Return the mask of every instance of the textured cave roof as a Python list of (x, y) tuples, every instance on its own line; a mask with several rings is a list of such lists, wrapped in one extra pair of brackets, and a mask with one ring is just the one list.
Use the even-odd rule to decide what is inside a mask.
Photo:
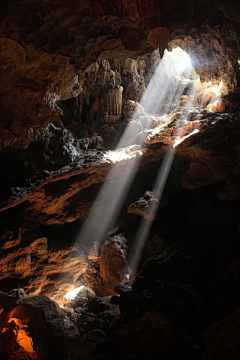
[(49, 53), (60, 53), (70, 58), (71, 62), (78, 68), (86, 69), (92, 62), (102, 58), (108, 58), (142, 56), (153, 51), (153, 47), (148, 38), (150, 32), (159, 27), (165, 27), (170, 32), (170, 36), (180, 29), (184, 29), (187, 33), (192, 28), (198, 28), (207, 20), (210, 25), (220, 24), (224, 18), (233, 22), (239, 37), (240, 5), (238, 0), (207, 1), (203, 0), (185, 1), (147, 0), (125, 0), (117, 1), (87, 0), (57, 1), (39, 0), (31, 1), (25, 0), (19, 1), (15, 0), (5, 1), (0, 0), (0, 20), (1, 24), (0, 31), (0, 36), (12, 38), (21, 44), (25, 43), (32, 43), (37, 48)]

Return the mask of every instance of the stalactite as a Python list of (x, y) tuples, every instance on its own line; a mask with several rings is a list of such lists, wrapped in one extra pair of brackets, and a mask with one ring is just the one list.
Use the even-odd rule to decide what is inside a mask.
[(79, 109), (79, 113), (81, 118), (83, 106), (83, 95), (81, 92), (78, 97)]
[(240, 49), (240, 42), (238, 34), (239, 32), (239, 26), (235, 21), (226, 19), (225, 20), (222, 25), (222, 29), (223, 33), (228, 41), (232, 44), (235, 40), (238, 48), (239, 51)]
[(152, 45), (155, 49), (158, 48), (159, 50), (160, 57), (162, 58), (165, 50), (166, 49), (168, 44), (168, 40), (169, 32), (167, 28), (163, 27), (158, 27), (150, 32), (149, 35), (149, 39)]
[(123, 88), (121, 87), (115, 87), (113, 88), (108, 90), (107, 99), (107, 110), (109, 114), (117, 115), (121, 115), (122, 105), (122, 94)]
[(86, 103), (88, 107), (89, 104), (89, 93), (87, 93), (86, 96)]
[(107, 113), (104, 117), (104, 122), (107, 123), (114, 123), (120, 119), (122, 111), (122, 97), (123, 87), (119, 86), (115, 86), (115, 87), (108, 89), (107, 96)]
[(240, 36), (237, 35), (240, 33), (240, 25), (237, 23), (235, 23), (234, 29), (235, 33), (235, 37), (238, 48), (239, 52), (240, 50)]

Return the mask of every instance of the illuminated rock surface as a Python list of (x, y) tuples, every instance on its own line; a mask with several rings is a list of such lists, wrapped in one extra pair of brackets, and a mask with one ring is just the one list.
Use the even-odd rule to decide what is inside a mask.
[[(240, 9), (238, 0), (214, 2), (200, 1), (102, 1), (0, 0), (0, 174), (0, 360), (83, 360), (145, 360), (152, 359), (187, 360), (220, 359), (239, 360), (238, 314), (240, 294), (239, 266), (240, 192), (240, 91), (239, 47), (240, 41)], [(175, 148), (175, 156), (157, 214), (151, 215), (153, 221), (136, 274), (128, 268), (128, 256), (143, 218), (149, 220), (148, 210), (153, 194), (155, 179), (170, 145)], [(118, 192), (119, 184), (130, 168), (136, 166), (136, 174), (125, 199), (117, 203), (119, 218), (111, 222), (103, 242), (78, 236), (104, 182), (109, 186), (104, 198), (105, 208), (100, 202), (94, 207), (92, 231), (97, 236), (108, 213), (114, 212), (112, 202)], [(155, 84), (155, 92), (146, 96), (146, 90), (164, 52), (178, 46), (187, 51), (194, 67), (189, 73), (183, 69), (176, 75), (173, 64), (164, 68), (165, 84)], [(148, 104), (140, 101), (142, 96), (157, 101), (162, 95), (163, 99), (155, 113), (147, 112)], [(127, 127), (130, 134), (124, 149), (114, 150)], [(67, 293), (78, 289), (87, 290), (76, 300), (66, 300)], [(181, 96), (176, 96), (177, 87), (183, 88)], [(165, 95), (166, 84), (169, 88)]]
[[(154, 190), (153, 192), (149, 191), (146, 191), (143, 197), (142, 197), (138, 200), (130, 205), (128, 208), (128, 213), (141, 216), (145, 219), (152, 221), (157, 219), (157, 210), (156, 212), (156, 213), (152, 215), (149, 211), (153, 203), (156, 203), (157, 209), (160, 205), (159, 201), (154, 195)], [(167, 200), (168, 199), (163, 199), (162, 203), (160, 204), (164, 204), (164, 200), (166, 204)]]

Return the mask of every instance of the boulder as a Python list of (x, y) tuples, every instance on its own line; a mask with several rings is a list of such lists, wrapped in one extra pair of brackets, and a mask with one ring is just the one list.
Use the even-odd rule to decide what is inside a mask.
[(95, 294), (91, 288), (86, 286), (83, 286), (83, 285), (78, 288), (74, 289), (65, 295), (63, 301), (63, 307), (65, 308), (69, 308), (84, 307), (90, 298), (94, 297), (96, 295)]
[(17, 304), (30, 304), (35, 307), (43, 310), (47, 323), (49, 323), (65, 337), (74, 339), (80, 335), (75, 325), (65, 316), (65, 312), (61, 309), (57, 303), (45, 296), (41, 295), (33, 295), (31, 296), (27, 296), (16, 301)]
[(109, 238), (102, 247), (100, 256), (99, 261), (99, 270), (100, 276), (102, 280), (103, 286), (105, 287), (107, 295), (115, 295), (114, 289), (115, 285), (119, 283), (123, 280), (124, 276), (124, 270), (126, 266), (127, 244), (127, 240), (123, 234), (119, 234)]
[(209, 356), (209, 360), (224, 360), (226, 359), (231, 360), (235, 360), (239, 358), (240, 348), (240, 335), (239, 331), (240, 321), (240, 307), (237, 310), (222, 320), (214, 324), (204, 335), (204, 340), (206, 344), (208, 351)]
[(42, 310), (29, 304), (19, 304), (9, 309), (7, 309), (1, 312), (0, 317), (0, 355), (1, 359), (23, 359), (25, 358), (37, 360), (50, 359), (52, 351), (50, 344), (52, 336), (46, 323), (44, 314)]
[(140, 199), (133, 203), (129, 205), (127, 212), (131, 214), (137, 215), (143, 217), (144, 219), (152, 221), (157, 219), (158, 215), (158, 210), (161, 205), (163, 206), (167, 204), (167, 200), (165, 196), (160, 199), (156, 196), (156, 192), (154, 191), (146, 191), (144, 194)]

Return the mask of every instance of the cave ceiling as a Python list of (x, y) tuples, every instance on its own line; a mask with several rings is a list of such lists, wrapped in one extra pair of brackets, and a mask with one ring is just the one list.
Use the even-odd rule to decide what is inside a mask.
[(70, 63), (74, 64), (76, 68), (85, 69), (94, 61), (98, 59), (121, 57), (143, 56), (151, 52), (153, 44), (148, 39), (150, 33), (158, 28), (166, 28), (171, 35), (175, 30), (183, 29), (187, 33), (193, 28), (199, 28), (205, 22), (211, 25), (219, 25), (226, 21), (232, 22), (234, 29), (238, 32), (240, 13), (239, 2), (235, 0), (227, 1), (213, 1), (209, 2), (197, 0), (193, 1), (174, 1), (170, 2), (153, 0), (145, 1), (83, 1), (1, 1), (1, 37), (13, 39), (24, 46), (28, 44), (33, 44), (35, 48), (53, 54), (61, 54), (69, 58)]
[[(38, 147), (33, 149), (35, 165), (39, 167), (36, 152), (40, 153), (53, 134), (58, 138), (58, 144), (68, 137), (62, 115), (66, 110), (64, 102), (70, 99), (79, 99), (85, 90), (85, 107), (93, 106), (88, 115), (88, 120), (96, 111), (96, 104), (88, 99), (94, 91), (94, 87), (98, 87), (98, 92), (104, 91), (98, 83), (110, 82), (112, 76), (106, 61), (112, 61), (113, 66), (121, 68), (117, 61), (124, 61), (123, 69), (132, 69), (133, 65), (125, 59), (134, 58), (139, 60), (135, 72), (139, 78), (134, 78), (123, 96), (137, 96), (137, 86), (132, 93), (129, 89), (139, 82), (146, 64), (141, 63), (141, 59), (146, 60), (157, 48), (162, 57), (165, 48), (179, 46), (184, 49), (191, 55), (193, 64), (202, 81), (214, 81), (218, 83), (223, 79), (225, 95), (232, 91), (236, 84), (234, 66), (239, 56), (240, 28), (240, 8), (239, 1), (188, 1), (144, 1), (140, 0), (120, 1), (17, 1), (0, 1), (0, 43), (1, 83), (0, 148), (2, 155), (1, 168), (6, 170), (5, 183), (11, 177), (14, 186), (26, 186), (25, 182), (14, 182), (21, 172), (18, 167), (27, 155), (23, 151), (38, 142)], [(88, 159), (80, 160), (87, 164), (71, 169), (71, 176), (87, 176), (81, 182), (91, 184), (100, 182), (106, 175), (109, 164), (99, 155), (94, 154), (92, 163), (96, 165), (96, 177), (88, 175)], [(67, 150), (59, 155), (63, 160), (58, 160), (57, 148), (55, 152), (54, 165), (42, 170), (40, 179), (49, 177), (49, 172), (63, 167), (76, 158), (72, 144), (70, 139)], [(109, 76), (101, 75), (96, 81), (96, 68), (102, 60)], [(97, 133), (93, 129), (91, 141), (102, 144)], [(105, 137), (111, 138), (116, 135), (116, 130), (110, 129)], [(69, 175), (57, 175), (53, 172), (50, 177), (62, 179)], [(119, 87), (121, 82), (113, 71), (114, 80)], [(8, 168), (8, 161), (12, 161), (16, 171)], [(46, 207), (46, 213), (55, 211), (54, 206)], [(10, 202), (15, 204), (14, 190), (10, 197)], [(91, 86), (86, 90), (86, 82), (91, 82)], [(150, 157), (158, 159), (157, 152)], [(67, 167), (62, 173), (70, 171)], [(153, 152), (148, 149), (145, 154)], [(214, 49), (213, 56), (210, 49)], [(23, 172), (22, 178), (27, 175)]]
[[(194, 65), (203, 79), (208, 80), (218, 76), (219, 72), (216, 68), (223, 57), (230, 57), (231, 62), (236, 61), (238, 55), (236, 49), (239, 44), (239, 25), (240, 13), (238, 1), (171, 1), (116, 1), (13, 1), (0, 1), (1, 11), (0, 28), (1, 62), (1, 109), (0, 149), (10, 146), (25, 148), (45, 134), (47, 125), (55, 121), (61, 127), (59, 116), (58, 101), (76, 97), (81, 93), (86, 71), (91, 71), (91, 67), (97, 60), (145, 57), (158, 47), (161, 55), (168, 44), (168, 37), (173, 46), (181, 46), (190, 52), (193, 57)], [(212, 46), (217, 47), (218, 35), (211, 34), (210, 26), (225, 32), (225, 36), (235, 47), (235, 52), (227, 48), (224, 55), (221, 48), (217, 49), (220, 57), (209, 72), (209, 66), (199, 60), (200, 56), (207, 57)], [(197, 31), (206, 33), (205, 37), (215, 38), (215, 45), (207, 42), (197, 35)], [(224, 82), (230, 86), (233, 82), (232, 76)], [(195, 36), (185, 37), (192, 32), (196, 32)], [(228, 64), (222, 70), (228, 73)], [(200, 29), (204, 23), (206, 28)]]
[[(55, 106), (58, 101), (76, 97), (81, 92), (85, 74), (97, 60), (121, 58), (138, 58), (143, 57), (153, 52), (154, 48), (159, 48), (161, 56), (168, 43), (168, 36), (171, 41), (201, 28), (203, 24), (225, 29), (226, 35), (234, 44), (239, 46), (239, 28), (240, 10), (238, 1), (171, 1), (89, 1), (11, 1), (0, 1), (1, 10), (0, 27), (1, 62), (1, 104), (2, 110), (1, 121), (4, 125), (1, 129), (1, 148), (11, 145), (21, 148), (27, 147), (31, 141), (40, 137), (44, 132), (43, 128), (53, 121), (59, 122), (59, 112)], [(195, 50), (195, 57), (200, 56), (203, 49)]]

